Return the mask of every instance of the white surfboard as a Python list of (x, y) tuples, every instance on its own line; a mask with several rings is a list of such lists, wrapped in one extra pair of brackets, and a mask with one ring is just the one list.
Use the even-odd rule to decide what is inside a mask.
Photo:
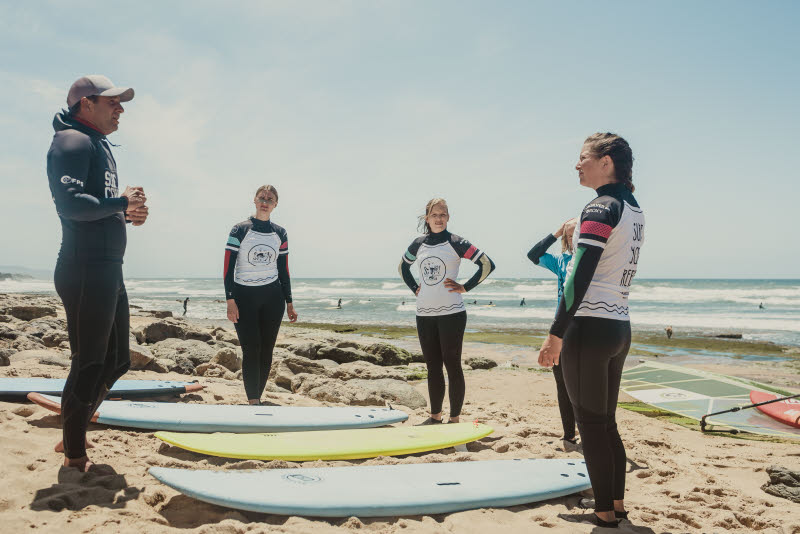
[(590, 484), (584, 461), (569, 459), (519, 459), (481, 461), (392, 465), (229, 471), (190, 470), (156, 467), (150, 468), (149, 473), (163, 483), (189, 496), (205, 502), (236, 509), (275, 514), (323, 517), (363, 517), (436, 514), (477, 508), (513, 506), (560, 497), (588, 489)]
[[(407, 413), (392, 408), (374, 407), (302, 407), (194, 404), (184, 403), (137, 402), (103, 401), (93, 418), (94, 422), (116, 426), (184, 432), (220, 432), (243, 433), (286, 432), (317, 430), (327, 430), (376, 427), (404, 421), (409, 418)], [(27, 397), (34, 402), (60, 414), (60, 398), (32, 393)]]

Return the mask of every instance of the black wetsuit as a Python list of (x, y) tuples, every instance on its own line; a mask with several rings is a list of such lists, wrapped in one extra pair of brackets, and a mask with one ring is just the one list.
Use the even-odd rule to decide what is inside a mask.
[(428, 374), (427, 380), (431, 405), (430, 414), (441, 413), (445, 391), (444, 366), (449, 380), (450, 417), (456, 417), (460, 415), (465, 395), (465, 383), (461, 362), (463, 338), (467, 320), (467, 314), (460, 294), (448, 292), (443, 283), (446, 278), (455, 280), (458, 275), (458, 266), (462, 257), (479, 265), (478, 271), (463, 285), (468, 292), (479, 284), (496, 268), (490, 258), (465, 239), (445, 230), (437, 234), (429, 234), (414, 240), (405, 253), (399, 267), (402, 278), (414, 293), (419, 287), (409, 268), (414, 262), (419, 261), (422, 286), (417, 297), (417, 330), (422, 351), (425, 357)]
[(129, 307), (123, 277), (122, 266), (126, 245), (126, 224), (124, 212), (127, 207), (127, 198), (118, 198), (118, 182), (116, 164), (105, 136), (65, 113), (56, 114), (53, 125), (56, 132), (47, 156), (47, 170), (50, 190), (62, 225), (62, 240), (54, 275), (55, 288), (65, 307), (72, 359), (71, 368), (62, 395), (63, 443), (66, 457), (72, 459), (86, 456), (85, 435), (91, 416), (114, 383), (130, 367), (129, 344)]
[(625, 449), (618, 431), (615, 416), (623, 365), (630, 346), (630, 326), (627, 301), (629, 289), (638, 264), (639, 252), (643, 242), (644, 216), (631, 192), (623, 184), (615, 183), (598, 188), (597, 197), (584, 208), (575, 232), (576, 253), (568, 269), (567, 280), (557, 314), (549, 333), (564, 339), (560, 361), (564, 379), (574, 410), (582, 439), (585, 460), (594, 492), (596, 512), (613, 511), (613, 501), (624, 499), (626, 459)]
[[(549, 234), (530, 249), (527, 256), (533, 263), (541, 266), (556, 274), (558, 281), (558, 291), (557, 310), (562, 296), (568, 263), (573, 255), (566, 253), (556, 256), (547, 253), (548, 248), (558, 240), (553, 234)], [(576, 424), (572, 405), (564, 382), (562, 370), (560, 365), (554, 365), (552, 369), (557, 388), (557, 398), (563, 431), (563, 439), (574, 442)]]
[(242, 347), (243, 357), (242, 373), (248, 400), (260, 399), (270, 373), (274, 347), (285, 310), (285, 305), (292, 302), (290, 278), (288, 268), (288, 238), (285, 229), (269, 221), (262, 221), (252, 217), (234, 226), (230, 233), (225, 252), (224, 284), (227, 299), (234, 299), (239, 311), (239, 319), (235, 326)]

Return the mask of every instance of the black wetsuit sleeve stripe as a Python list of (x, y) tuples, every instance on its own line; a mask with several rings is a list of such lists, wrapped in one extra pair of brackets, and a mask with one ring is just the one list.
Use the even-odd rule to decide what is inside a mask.
[(57, 211), (63, 218), (79, 221), (95, 221), (123, 211), (127, 208), (127, 198), (98, 198), (85, 192), (93, 150), (90, 142), (83, 143), (68, 139), (55, 141), (52, 149), (48, 155), (48, 173), (49, 183)]
[(291, 286), (290, 275), (288, 265), (288, 256), (289, 252), (288, 241), (288, 234), (285, 229), (281, 228), (278, 234), (281, 240), (277, 262), (278, 277), (285, 300), (288, 304), (292, 302)]
[(407, 261), (405, 257), (401, 261), (399, 265), (398, 270), (403, 280), (412, 292), (416, 294), (416, 292), (419, 287), (411, 272), (410, 264)]
[(486, 279), (495, 268), (495, 265), (491, 259), (485, 253), (481, 253), (477, 261), (479, 268), (476, 272), (464, 285), (465, 291), (470, 291)]
[(288, 266), (288, 253), (281, 253), (278, 257), (277, 262), (278, 276), (286, 303), (291, 303), (292, 301), (291, 287), (290, 276)]
[(546, 252), (558, 239), (552, 234), (550, 234), (533, 246), (527, 254), (528, 259), (534, 263), (538, 265), (541, 258)]
[(234, 281), (235, 269), (241, 242), (244, 238), (248, 229), (247, 222), (243, 222), (234, 226), (230, 232), (225, 249), (223, 277), (225, 289), (226, 299), (234, 299), (233, 291), (235, 283)]
[(236, 262), (238, 255), (238, 251), (234, 251), (227, 248), (225, 249), (224, 266), (224, 284), (226, 299), (233, 299), (234, 297), (233, 293), (234, 285), (234, 274)]

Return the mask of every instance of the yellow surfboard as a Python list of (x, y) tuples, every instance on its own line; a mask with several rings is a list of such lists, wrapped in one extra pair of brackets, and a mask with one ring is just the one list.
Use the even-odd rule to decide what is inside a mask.
[(209, 434), (195, 433), (157, 432), (156, 437), (170, 444), (195, 452), (228, 458), (268, 460), (279, 459), (290, 461), (335, 460), (355, 459), (408, 454), (452, 447), (482, 438), (492, 433), (492, 427), (479, 423), (454, 423), (424, 426), (409, 426), (385, 428), (250, 434), (216, 433)]

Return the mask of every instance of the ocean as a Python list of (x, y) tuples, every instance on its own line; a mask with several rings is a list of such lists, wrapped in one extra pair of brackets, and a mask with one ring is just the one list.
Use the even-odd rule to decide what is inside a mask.
[[(747, 339), (800, 346), (800, 280), (708, 280), (645, 279), (635, 281), (631, 290), (630, 303), (633, 330), (662, 331), (668, 324), (677, 332), (700, 334), (740, 333)], [(301, 322), (414, 326), (415, 298), (400, 279), (310, 279), (296, 278), (291, 281), (295, 306)], [(556, 283), (554, 279), (512, 279), (490, 278), (463, 298), (468, 304), (468, 329), (475, 331), (502, 329), (546, 328), (553, 318), (556, 304)], [(182, 315), (182, 299), (189, 297), (188, 318), (225, 319), (226, 310), (221, 279), (169, 279), (127, 279), (126, 284), (131, 304), (147, 309), (172, 311), (176, 315)], [(52, 280), (26, 279), (22, 280), (0, 280), (0, 292), (55, 294)], [(334, 308), (342, 298), (342, 309)], [(521, 298), (525, 298), (526, 306), (520, 306)]]

